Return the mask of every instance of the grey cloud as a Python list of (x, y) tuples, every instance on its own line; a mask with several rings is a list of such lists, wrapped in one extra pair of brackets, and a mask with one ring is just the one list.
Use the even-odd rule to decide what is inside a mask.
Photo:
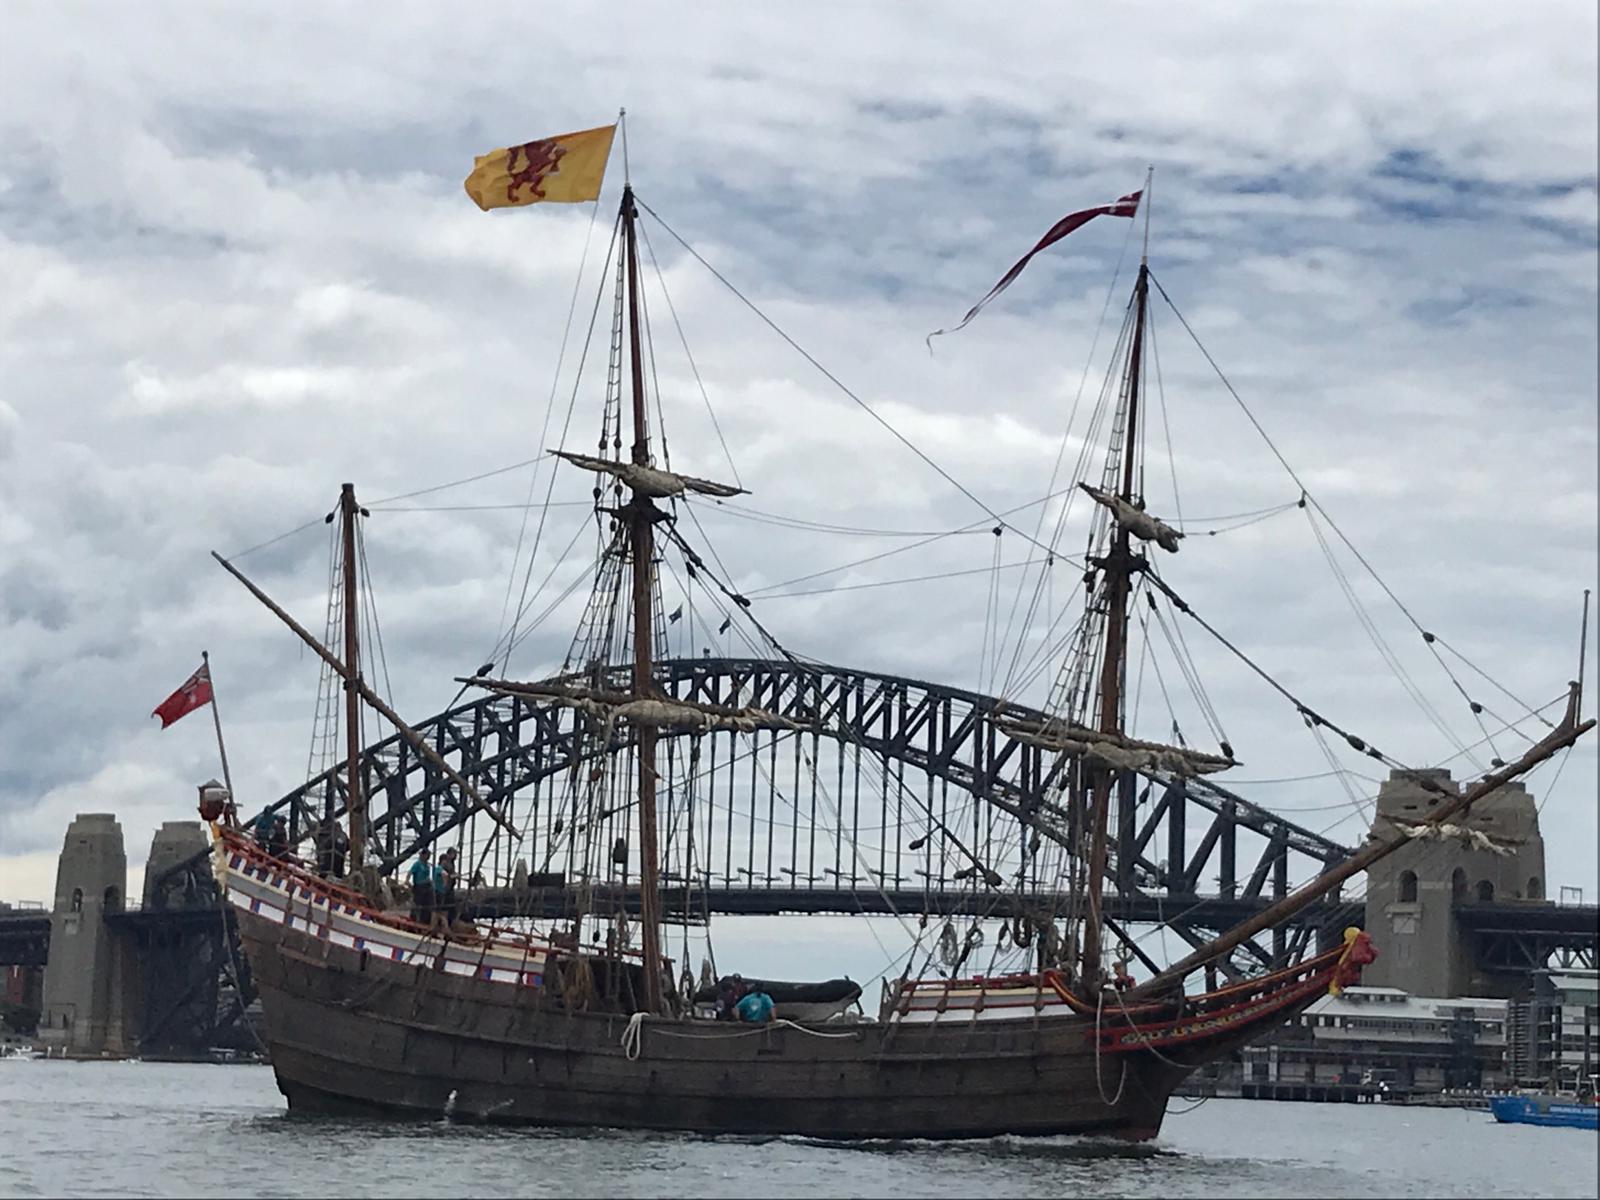
[[(1119, 253), (1137, 254), (1132, 228), (1102, 221), (1036, 263), (1003, 300), (929, 358), (921, 337), (959, 315), (1060, 212), (1129, 191), (1156, 160), (1154, 269), (1287, 456), (1406, 603), (1526, 699), (1542, 701), (1572, 673), (1578, 590), (1595, 579), (1594, 14), (1552, 4), (1527, 10), (1356, 7), (1314, 26), (1274, 8), (1063, 15), (1026, 34), (963, 8), (839, 10), (827, 34), (774, 11), (716, 8), (695, 19), (591, 7), (496, 27), (467, 14), (396, 8), (380, 23), (319, 11), (290, 26), (243, 9), (21, 10), (0, 61), (7, 115), (0, 146), (0, 292), (0, 551), (9, 556), (0, 599), (0, 854), (54, 847), (74, 805), (116, 807), (147, 825), (186, 809), (190, 784), (215, 772), (205, 729), (155, 730), (147, 711), (212, 650), (242, 792), (265, 799), (301, 781), (318, 668), (205, 554), (238, 552), (327, 512), (346, 478), (370, 501), (533, 456), (590, 216), (584, 211), (475, 212), (459, 190), (472, 155), (522, 137), (601, 123), (626, 100), (640, 194), (784, 327), (996, 509), (1042, 493)], [(867, 528), (949, 529), (983, 516), (823, 381), (651, 226), (650, 237), (754, 509)], [(1356, 713), (1390, 753), (1414, 761), (1450, 752), (1365, 639), (1298, 512), (1235, 533), (1190, 540), (1166, 572), (1178, 590), (1329, 711)], [(516, 511), (375, 512), (366, 535), (398, 707), (416, 716), (438, 710), (495, 639), (520, 518)], [(785, 644), (814, 657), (973, 685), (990, 581), (978, 576), (756, 603)], [(1159, 305), (1158, 340), (1184, 512), (1222, 515), (1294, 499), (1296, 490)], [(1191, 628), (1186, 635), (1253, 778), (1306, 774), (1323, 762), (1291, 711)], [(701, 520), (740, 588), (753, 589), (885, 550), (897, 540), (780, 531), (703, 510)], [(661, 300), (652, 292), (655, 343), (675, 464), (716, 476), (725, 461)], [(327, 530), (319, 523), (240, 562), (314, 629), (325, 605)], [(1551, 806), (1553, 876), (1594, 886), (1592, 810), (1596, 758), (1577, 750)], [(987, 567), (991, 539), (965, 535), (816, 581), (856, 583)], [(1367, 581), (1356, 584), (1415, 677), (1464, 738), (1477, 736), (1454, 691), (1395, 608)], [(547, 445), (556, 444), (611, 217), (609, 193), (598, 216)], [(527, 674), (559, 664), (576, 614), (570, 601), (512, 659)], [(527, 472), (395, 505), (522, 503)], [(569, 445), (595, 437), (599, 350), (592, 351)], [(555, 509), (535, 580), (585, 517)], [(1164, 438), (1151, 432), (1148, 491), (1170, 512)], [(1343, 799), (1327, 779), (1271, 794), (1292, 806)], [(541, 101), (530, 115), (525, 44), (542, 44)], [(589, 481), (564, 471), (554, 498), (584, 501)], [(1141, 720), (1169, 719), (1147, 679)], [(1096, 390), (1111, 330), (1103, 331), (1086, 391)], [(1065, 60), (1038, 45), (1096, 47)], [(1074, 582), (1058, 567), (1057, 605)]]

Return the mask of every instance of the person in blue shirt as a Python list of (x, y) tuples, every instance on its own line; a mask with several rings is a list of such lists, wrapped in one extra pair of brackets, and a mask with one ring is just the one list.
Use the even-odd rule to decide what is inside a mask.
[(254, 838), (258, 845), (265, 849), (270, 844), (273, 827), (273, 817), (269, 809), (263, 809), (254, 822), (253, 829)]
[(431, 925), (435, 907), (434, 867), (429, 863), (430, 851), (424, 847), (418, 854), (409, 871), (409, 878), (413, 893), (411, 916), (414, 921), (426, 925)]

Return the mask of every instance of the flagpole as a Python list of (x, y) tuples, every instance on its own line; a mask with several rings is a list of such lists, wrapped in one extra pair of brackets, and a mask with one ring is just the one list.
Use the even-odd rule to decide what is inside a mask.
[(626, 122), (626, 110), (623, 106), (619, 111), (618, 123), (622, 137), (622, 145), (624, 164), (625, 186), (631, 184), (631, 176), (628, 153), (628, 142)]
[(211, 705), (225, 785), (228, 791), (230, 804), (236, 805), (221, 726), (217, 703), (215, 681), (210, 672), (208, 652), (202, 650), (202, 658), (211, 688)]
[(1143, 243), (1141, 265), (1146, 265), (1148, 261), (1151, 211), (1150, 207), (1153, 188), (1153, 163), (1147, 168), (1147, 179), (1142, 198), (1144, 210), (1144, 220)]

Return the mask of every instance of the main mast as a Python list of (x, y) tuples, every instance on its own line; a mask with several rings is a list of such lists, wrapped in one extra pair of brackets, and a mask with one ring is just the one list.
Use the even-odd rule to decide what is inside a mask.
[(361, 749), (360, 738), (359, 608), (357, 590), (355, 523), (359, 510), (352, 483), (344, 483), (341, 490), (340, 507), (343, 558), (342, 567), (344, 658), (347, 674), (345, 682), (347, 760), (346, 803), (350, 864), (351, 873), (355, 873), (364, 862), (366, 814), (360, 779), (359, 761)]
[[(656, 795), (656, 729), (645, 722), (638, 726), (638, 781), (642, 946), (644, 961), (645, 1010), (654, 1014), (661, 1010), (659, 900)], [(634, 660), (633, 695), (636, 700), (653, 697), (653, 526), (659, 514), (650, 498), (635, 485), (629, 505), (623, 511), (631, 527), (633, 635)], [(639, 466), (650, 466), (642, 356), (636, 233), (636, 209), (631, 185), (624, 188), (622, 207), (628, 291), (633, 427), (632, 462)]]

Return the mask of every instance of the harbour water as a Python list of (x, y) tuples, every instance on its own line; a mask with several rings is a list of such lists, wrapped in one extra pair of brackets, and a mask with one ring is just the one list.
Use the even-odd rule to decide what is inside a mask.
[(116, 1062), (0, 1061), (0, 1196), (372, 1196), (461, 1194), (523, 1196), (1007, 1196), (1315, 1196), (1320, 1197), (1597, 1196), (1600, 1137), (1589, 1131), (1498, 1125), (1485, 1113), (1460, 1110), (1225, 1100), (1175, 1101), (1160, 1139), (1144, 1147), (1080, 1138), (844, 1145), (795, 1139), (713, 1139), (657, 1134), (512, 1130), (446, 1123), (398, 1124), (289, 1117), (267, 1067)]

